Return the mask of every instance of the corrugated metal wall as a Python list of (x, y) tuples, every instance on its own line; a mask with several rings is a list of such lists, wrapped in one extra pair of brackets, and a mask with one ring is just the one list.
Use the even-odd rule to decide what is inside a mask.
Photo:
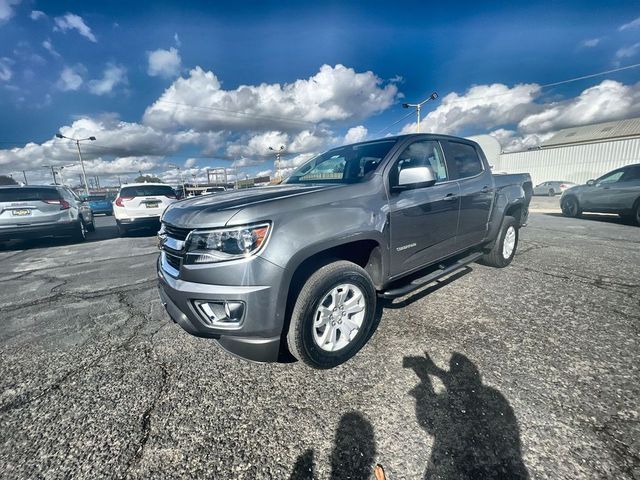
[(640, 138), (623, 140), (596, 143), (501, 154), (494, 164), (493, 172), (499, 172), (516, 173), (527, 172), (531, 174), (534, 185), (551, 180), (571, 181), (578, 183), (584, 183), (609, 171), (622, 166), (635, 163), (640, 163)]

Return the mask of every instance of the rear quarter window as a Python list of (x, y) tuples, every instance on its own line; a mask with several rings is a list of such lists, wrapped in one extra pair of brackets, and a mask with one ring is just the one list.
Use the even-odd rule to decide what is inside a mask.
[(61, 197), (60, 193), (55, 189), (43, 188), (22, 187), (18, 188), (0, 189), (0, 202), (13, 202), (36, 201), (59, 200)]
[(465, 178), (472, 177), (479, 174), (483, 171), (483, 164), (475, 148), (471, 145), (457, 142), (449, 141), (447, 151), (447, 163), (452, 165), (457, 174), (457, 178)]

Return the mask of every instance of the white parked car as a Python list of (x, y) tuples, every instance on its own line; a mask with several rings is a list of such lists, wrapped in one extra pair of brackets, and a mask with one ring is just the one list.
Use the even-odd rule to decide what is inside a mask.
[(113, 204), (113, 212), (116, 219), (119, 234), (123, 236), (129, 231), (138, 228), (154, 228), (159, 229), (159, 221), (162, 214), (169, 205), (177, 201), (175, 192), (169, 185), (156, 183), (123, 184)]
[(534, 195), (541, 196), (539, 195), (549, 196), (553, 196), (561, 194), (566, 190), (570, 188), (574, 187), (578, 184), (572, 182), (562, 181), (548, 181), (542, 183), (533, 188)]

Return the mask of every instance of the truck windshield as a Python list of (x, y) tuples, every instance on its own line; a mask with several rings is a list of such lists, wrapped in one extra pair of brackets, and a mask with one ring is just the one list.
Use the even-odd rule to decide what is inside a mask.
[(366, 180), (376, 171), (382, 160), (396, 143), (394, 139), (345, 146), (330, 150), (312, 159), (293, 172), (284, 183), (356, 183)]

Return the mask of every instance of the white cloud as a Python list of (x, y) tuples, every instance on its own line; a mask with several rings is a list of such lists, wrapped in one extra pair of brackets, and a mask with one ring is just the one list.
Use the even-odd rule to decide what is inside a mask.
[(348, 144), (351, 143), (355, 143), (363, 141), (366, 137), (368, 133), (367, 128), (361, 125), (360, 126), (354, 127), (349, 129), (344, 138), (344, 142)]
[[(120, 120), (116, 114), (106, 114), (99, 117), (84, 117), (76, 120), (70, 125), (60, 127), (60, 132), (67, 137), (84, 138), (95, 136), (98, 140), (91, 142), (83, 142), (82, 149), (87, 168), (87, 174), (101, 174), (134, 172), (138, 170), (148, 171), (153, 167), (158, 169), (164, 160), (185, 146), (197, 146), (219, 150), (223, 137), (220, 133), (205, 133), (190, 131), (171, 133), (158, 131), (149, 126)], [(25, 170), (39, 172), (43, 165), (62, 165), (76, 162), (77, 153), (72, 142), (54, 137), (40, 144), (29, 143), (22, 147), (0, 150), (0, 172)], [(71, 167), (64, 172), (74, 172), (76, 167)]]
[(273, 174), (273, 170), (269, 169), (267, 170), (259, 171), (256, 175), (256, 177), (261, 177), (272, 176)]
[(65, 66), (62, 71), (58, 81), (57, 80), (56, 86), (63, 91), (75, 91), (79, 89), (84, 82), (83, 77), (86, 71), (86, 70), (82, 64), (77, 64), (76, 66), (72, 67)]
[(587, 39), (583, 40), (580, 44), (581, 47), (590, 48), (596, 47), (601, 41), (601, 38), (593, 38), (591, 39)]
[(11, 67), (13, 63), (12, 59), (3, 56), (0, 60), (0, 81), (7, 82), (11, 79), (13, 75), (13, 71)]
[[(516, 122), (536, 108), (533, 100), (539, 95), (540, 87), (536, 84), (518, 84), (511, 88), (503, 84), (472, 86), (463, 96), (453, 92), (443, 97), (441, 103), (423, 119), (420, 126), (422, 132), (443, 133), (456, 133), (468, 127), (479, 129), (488, 129), (503, 125), (508, 125)], [(401, 133), (416, 133), (416, 122), (404, 126)]]
[[(314, 131), (306, 130), (293, 134), (280, 131), (270, 131), (258, 133), (248, 137), (244, 136), (227, 146), (226, 151), (227, 157), (234, 159), (249, 157), (249, 159), (245, 159), (245, 163), (250, 160), (254, 164), (262, 163), (268, 158), (275, 158), (276, 152), (282, 145), (286, 148), (282, 151), (282, 156), (304, 153), (319, 153), (327, 148), (327, 146), (336, 141), (328, 130), (318, 129)], [(270, 146), (275, 150), (269, 150)]]
[(60, 57), (60, 55), (54, 48), (50, 39), (47, 39), (42, 42), (43, 49), (44, 48), (52, 55), (56, 57)]
[[(559, 101), (542, 102), (538, 100), (541, 88), (538, 84), (518, 85), (511, 88), (504, 85), (483, 85), (472, 87), (463, 96), (453, 93), (445, 96), (441, 105), (428, 114), (421, 125), (421, 131), (455, 134), (477, 134), (487, 132), (499, 139), (505, 150), (527, 149), (538, 145), (560, 129), (574, 126), (622, 119), (640, 115), (640, 83), (633, 85), (627, 85), (611, 80), (604, 80), (600, 84), (587, 88), (575, 97)], [(415, 133), (415, 122), (403, 126), (402, 133)]]
[(620, 60), (626, 58), (630, 58), (636, 56), (640, 51), (640, 42), (632, 45), (626, 46), (621, 48), (616, 51), (615, 55), (615, 59), (619, 61)]
[(181, 58), (177, 49), (172, 47), (168, 50), (160, 49), (151, 52), (147, 52), (148, 62), (148, 69), (147, 71), (150, 76), (159, 76), (167, 78), (173, 77), (179, 74), (181, 67)]
[(372, 72), (357, 73), (352, 69), (339, 64), (334, 67), (323, 65), (317, 73), (311, 77), (286, 84), (242, 85), (233, 90), (224, 90), (215, 74), (198, 67), (191, 70), (187, 78), (178, 78), (144, 114), (144, 122), (159, 128), (191, 127), (200, 130), (223, 129), (270, 129), (277, 128), (287, 130), (308, 128), (320, 122), (342, 122), (365, 118), (385, 110), (395, 101), (398, 92), (395, 84), (385, 84)]
[(541, 110), (536, 113), (526, 116), (519, 121), (518, 128), (522, 133), (542, 133), (573, 126), (621, 119), (640, 114), (640, 83), (628, 86), (614, 80), (604, 80), (599, 84), (586, 89), (577, 97), (564, 101), (551, 103), (543, 105)]
[(638, 28), (640, 27), (640, 17), (639, 17), (626, 24), (621, 25), (618, 30), (621, 31)]
[(89, 26), (87, 26), (82, 17), (72, 13), (67, 13), (63, 16), (57, 17), (54, 18), (55, 25), (54, 29), (64, 32), (68, 30), (75, 30), (82, 36), (95, 43), (97, 40), (95, 36), (92, 32)]
[(189, 158), (184, 162), (184, 166), (187, 168), (191, 168), (195, 166), (197, 162), (197, 159), (193, 158)]
[(500, 143), (504, 152), (528, 150), (530, 148), (534, 148), (553, 136), (556, 132), (549, 132), (538, 134), (521, 134), (513, 130), (499, 129), (488, 133), (489, 135), (494, 136)]
[(94, 79), (89, 82), (89, 90), (92, 94), (101, 95), (110, 94), (118, 85), (127, 83), (126, 70), (124, 66), (113, 64), (107, 64), (101, 79)]
[(36, 21), (42, 18), (46, 18), (47, 16), (43, 11), (37, 10), (32, 10), (30, 16), (31, 19), (35, 21)]
[(181, 41), (177, 32), (175, 33), (174, 34), (174, 41), (177, 47), (179, 48), (181, 45)]
[(0, 0), (0, 24), (8, 20), (14, 15), (14, 11), (13, 6), (18, 5), (22, 0)]

